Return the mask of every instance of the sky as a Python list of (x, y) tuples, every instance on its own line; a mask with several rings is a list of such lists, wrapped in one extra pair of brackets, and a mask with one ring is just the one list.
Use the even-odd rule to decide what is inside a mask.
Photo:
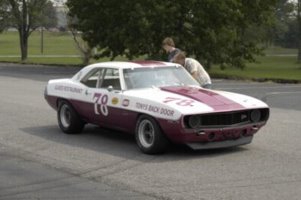
[(68, 0), (51, 0), (54, 4), (55, 6), (59, 6), (66, 2)]

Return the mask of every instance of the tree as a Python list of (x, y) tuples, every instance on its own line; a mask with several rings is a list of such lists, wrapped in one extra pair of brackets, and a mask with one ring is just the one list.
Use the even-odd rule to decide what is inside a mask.
[(298, 33), (297, 28), (297, 18), (295, 14), (296, 12), (296, 6), (294, 1), (286, 0), (278, 0), (275, 10), (275, 20), (273, 26), (272, 26), (270, 31), (273, 41), (275, 45), (287, 48), (296, 48), (297, 46), (297, 37)]
[(298, 2), (294, 1), (284, 0), (279, 0), (276, 7), (275, 18), (276, 19), (275, 24), (273, 28), (273, 34), (275, 44), (283, 47), (290, 48), (297, 48), (298, 50), (298, 62), (301, 62), (301, 18), (300, 14), (301, 6), (301, 0), (298, 0)]
[(49, 22), (57, 19), (53, 15), (53, 11), (51, 11), (52, 3), (47, 0), (3, 0), (8, 6), (6, 14), (7, 16), (6, 21), (8, 21), (10, 26), (14, 27), (18, 30), (19, 34), (21, 54), (21, 60), (24, 61), (27, 59), (28, 53), (28, 39), (31, 33), (36, 29), (41, 26), (47, 26), (52, 23)]
[(247, 30), (252, 26), (259, 26), (268, 22), (273, 12), (276, 0), (256, 0), (252, 1), (236, 0), (225, 0), (221, 1), (203, 0), (187, 0), (183, 1), (179, 0), (175, 1), (168, 0), (164, 1), (158, 0), (128, 0), (121, 3), (117, 0), (102, 0), (98, 1), (90, 0), (69, 0), (67, 4), (69, 8), (71, 17), (77, 17), (78, 22), (74, 27), (78, 30), (83, 32), (83, 38), (88, 42), (91, 47), (97, 47), (100, 52), (99, 57), (109, 56), (112, 60), (119, 55), (124, 55), (130, 59), (142, 55), (146, 55), (150, 58), (155, 59), (163, 58), (160, 52), (162, 39), (168, 36), (173, 37), (176, 42), (177, 46), (184, 50), (189, 54), (194, 56), (208, 67), (217, 62), (223, 66), (230, 65), (243, 68), (245, 60), (254, 61), (254, 55), (259, 53), (258, 40), (253, 38), (249, 40), (246, 36)]
[(75, 24), (77, 24), (78, 19), (76, 17), (72, 18), (73, 17), (68, 16), (68, 9), (66, 5), (64, 3), (64, 9), (62, 9), (62, 16), (64, 16), (66, 17), (67, 27), (70, 32), (72, 36), (72, 38), (76, 46), (80, 53), (82, 62), (82, 65), (85, 66), (88, 64), (89, 64), (90, 60), (93, 56), (93, 50), (85, 40), (83, 40), (82, 35), (82, 33), (75, 29), (74, 23)]
[(7, 26), (7, 13), (8, 5), (6, 1), (4, 0), (0, 0), (0, 32), (2, 32)]
[(92, 49), (86, 41), (82, 39), (82, 34), (77, 31), (72, 25), (72, 22), (76, 21), (74, 18), (73, 21), (70, 17), (66, 20), (68, 21), (68, 26), (70, 31), (72, 35), (72, 37), (76, 45), (76, 46), (80, 53), (81, 54), (82, 64), (84, 66), (88, 64), (93, 55)]
[(45, 5), (42, 10), (42, 15), (40, 17), (40, 26), (42, 26), (46, 28), (47, 29), (56, 27), (57, 25), (58, 20), (57, 19), (57, 13), (54, 7), (52, 2), (51, 1), (47, 1)]

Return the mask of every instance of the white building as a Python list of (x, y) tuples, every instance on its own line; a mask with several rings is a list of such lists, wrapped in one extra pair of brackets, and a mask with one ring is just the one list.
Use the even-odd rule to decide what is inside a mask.
[(67, 9), (65, 4), (67, 0), (51, 0), (53, 3), (53, 5), (56, 11), (57, 15), (57, 27), (62, 28), (66, 28), (67, 26)]

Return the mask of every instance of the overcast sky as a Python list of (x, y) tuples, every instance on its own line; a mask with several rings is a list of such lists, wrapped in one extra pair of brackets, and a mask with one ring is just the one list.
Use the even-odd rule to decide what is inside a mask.
[(50, 0), (56, 5), (54, 6), (58, 5), (61, 5), (67, 1), (68, 0)]

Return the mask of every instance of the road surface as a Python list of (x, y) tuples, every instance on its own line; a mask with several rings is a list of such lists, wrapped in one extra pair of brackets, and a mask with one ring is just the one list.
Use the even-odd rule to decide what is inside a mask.
[(267, 125), (257, 133), (253, 141), (250, 145), (224, 150), (194, 151), (182, 146), (172, 146), (166, 154), (157, 156), (151, 156), (143, 154), (137, 148), (133, 137), (122, 133), (99, 128), (91, 125), (86, 127), (83, 134), (77, 135), (65, 135), (58, 129), (55, 111), (48, 106), (43, 97), (44, 88), (48, 79), (72, 76), (79, 68), (44, 67), (36, 66), (21, 66), (14, 64), (0, 64), (0, 199), (135, 199), (183, 199), (187, 200), (204, 199), (229, 199), (233, 200), (266, 199), (280, 200), (287, 199), (300, 199), (301, 193), (301, 122), (301, 85), (288, 84), (262, 83), (220, 80), (213, 80), (214, 88), (247, 94), (265, 100), (271, 107), (271, 116)]

